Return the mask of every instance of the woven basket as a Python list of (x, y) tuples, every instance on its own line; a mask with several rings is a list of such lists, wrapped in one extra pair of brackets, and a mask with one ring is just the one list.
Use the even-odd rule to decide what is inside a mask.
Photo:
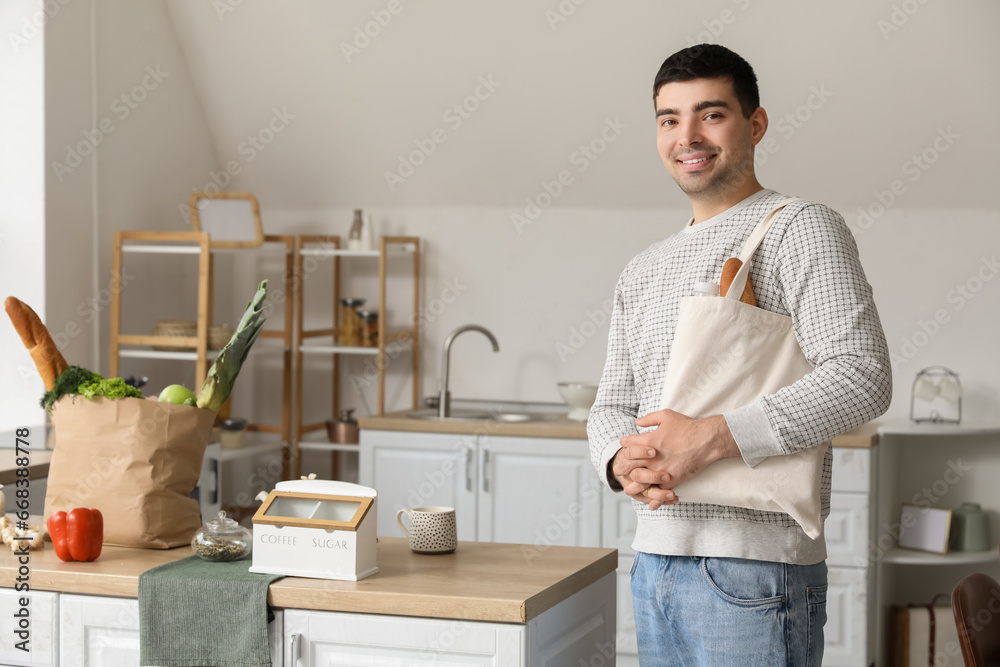
[[(194, 321), (172, 320), (164, 320), (156, 322), (150, 335), (161, 336), (188, 337), (192, 337), (197, 335), (197, 323)], [(152, 347), (154, 350), (163, 351), (181, 351), (191, 349), (190, 347), (180, 346), (169, 346), (160, 345)]]
[[(192, 321), (166, 320), (157, 322), (150, 334), (160, 336), (191, 337), (197, 336), (197, 323)], [(208, 333), (208, 348), (215, 350), (221, 349), (228, 343), (235, 331), (229, 327), (210, 327)], [(195, 349), (191, 346), (167, 346), (159, 345), (152, 348), (159, 351), (182, 351)]]

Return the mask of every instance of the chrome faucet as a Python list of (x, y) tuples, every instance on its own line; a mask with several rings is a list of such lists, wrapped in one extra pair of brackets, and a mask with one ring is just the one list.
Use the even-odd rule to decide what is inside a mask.
[(491, 341), (494, 353), (499, 351), (499, 345), (493, 334), (485, 328), (479, 325), (470, 324), (461, 326), (450, 333), (445, 340), (442, 359), (442, 367), (440, 381), (440, 392), (438, 408), (438, 418), (445, 418), (450, 417), (449, 367), (450, 351), (451, 346), (458, 335), (467, 331), (477, 331), (482, 333)]

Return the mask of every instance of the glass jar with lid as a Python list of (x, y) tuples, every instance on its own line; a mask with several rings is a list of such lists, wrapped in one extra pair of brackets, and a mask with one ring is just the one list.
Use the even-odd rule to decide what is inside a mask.
[(346, 297), (341, 299), (339, 339), (339, 344), (343, 346), (358, 346), (359, 328), (358, 309), (365, 303), (365, 299)]
[(379, 343), (379, 337), (378, 332), (379, 328), (378, 321), (379, 316), (378, 310), (362, 310), (358, 312), (359, 324), (359, 345), (367, 347), (378, 347)]
[(191, 542), (195, 554), (204, 560), (218, 562), (225, 562), (238, 560), (245, 557), (251, 553), (252, 545), (252, 536), (249, 530), (242, 526), (232, 519), (227, 517), (225, 511), (220, 511), (217, 518), (209, 521), (197, 531)]

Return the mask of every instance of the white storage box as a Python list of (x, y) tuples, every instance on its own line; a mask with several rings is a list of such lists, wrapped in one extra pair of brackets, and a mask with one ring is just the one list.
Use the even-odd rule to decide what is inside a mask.
[(277, 574), (314, 578), (356, 581), (376, 573), (376, 540), (377, 494), (375, 489), (345, 482), (312, 479), (281, 482), (269, 494), (253, 518), (253, 543), (251, 572)]

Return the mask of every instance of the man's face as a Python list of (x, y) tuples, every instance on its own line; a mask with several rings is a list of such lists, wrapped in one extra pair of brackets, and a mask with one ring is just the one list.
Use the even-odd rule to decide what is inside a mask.
[(714, 78), (669, 83), (661, 86), (656, 97), (657, 149), (669, 173), (682, 190), (693, 199), (721, 199), (729, 192), (738, 191), (753, 177), (753, 147), (763, 136), (767, 123), (763, 109), (757, 109), (749, 120), (744, 117), (730, 80)]

